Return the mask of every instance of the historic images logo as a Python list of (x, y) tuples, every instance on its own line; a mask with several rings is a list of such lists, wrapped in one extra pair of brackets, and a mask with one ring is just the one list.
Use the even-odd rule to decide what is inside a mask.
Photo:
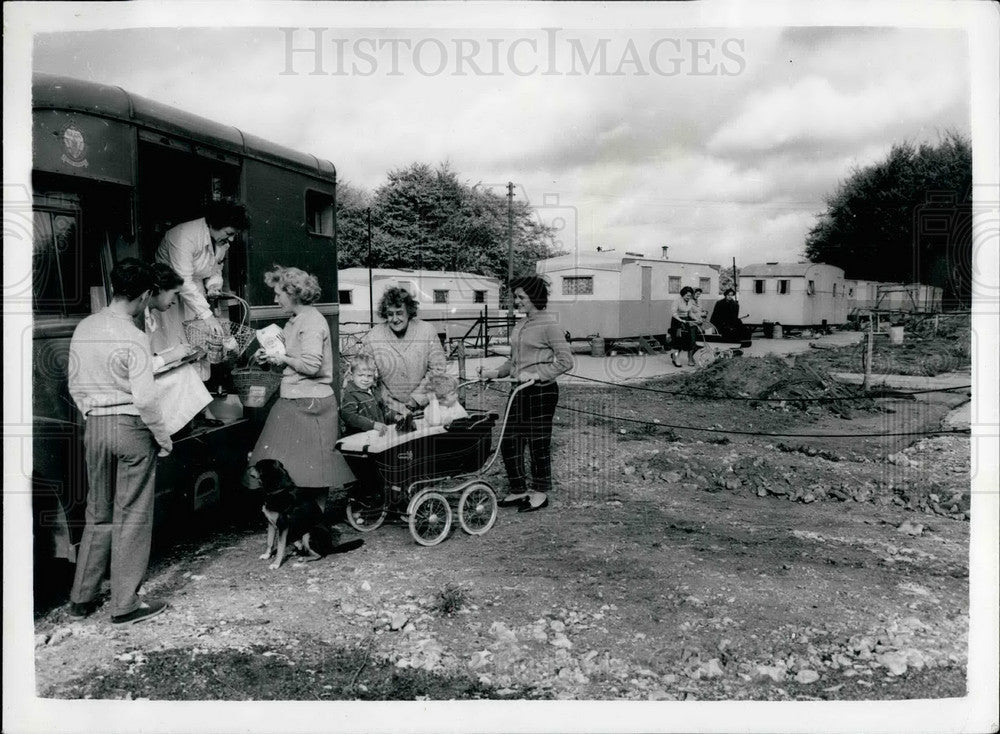
[(86, 158), (87, 146), (83, 133), (76, 127), (72, 123), (62, 131), (62, 140), (64, 152), (60, 160), (69, 165), (78, 168), (87, 167), (89, 164)]

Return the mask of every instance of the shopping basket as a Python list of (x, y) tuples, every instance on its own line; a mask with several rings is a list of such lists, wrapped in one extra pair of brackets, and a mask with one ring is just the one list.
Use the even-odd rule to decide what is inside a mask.
[(232, 370), (233, 384), (240, 399), (245, 407), (257, 408), (265, 406), (279, 387), (282, 377), (282, 373), (265, 370), (255, 367), (248, 367)]
[(249, 325), (250, 308), (247, 302), (234, 294), (226, 293), (222, 297), (239, 302), (242, 309), (241, 322), (234, 322), (225, 318), (218, 319), (223, 331), (221, 340), (213, 336), (207, 322), (201, 319), (184, 321), (184, 329), (187, 340), (194, 347), (201, 347), (206, 353), (209, 362), (213, 364), (221, 363), (234, 354), (238, 359), (254, 340), (257, 333)]

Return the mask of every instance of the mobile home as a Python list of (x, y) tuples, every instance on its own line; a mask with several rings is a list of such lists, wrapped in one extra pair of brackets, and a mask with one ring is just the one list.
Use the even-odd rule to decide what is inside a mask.
[[(33, 155), (32, 190), (20, 205), (33, 224), (31, 289), (22, 300), (32, 313), (32, 480), (38, 553), (74, 561), (87, 490), (82, 447), (83, 422), (67, 391), (68, 343), (78, 322), (111, 299), (110, 271), (121, 258), (137, 257), (151, 263), (163, 233), (175, 224), (197, 218), (206, 203), (225, 198), (245, 204), (252, 224), (231, 251), (226, 272), (227, 288), (251, 303), (251, 319), (257, 326), (288, 317), (280, 313), (262, 275), (274, 263), (302, 268), (317, 275), (325, 296), (317, 306), (327, 319), (334, 337), (338, 332), (337, 276), (334, 231), (336, 173), (331, 163), (272, 144), (233, 128), (133, 95), (121, 88), (38, 74), (33, 81)], [(156, 513), (175, 506), (184, 514), (218, 502), (226, 487), (236, 485), (260, 422), (252, 416), (216, 428), (199, 430), (176, 442), (173, 454), (158, 461)], [(36, 564), (36, 579), (45, 575)]]
[(649, 258), (637, 254), (608, 252), (588, 252), (560, 256), (536, 262), (536, 272), (548, 278), (551, 284), (548, 310), (557, 314), (564, 329), (575, 339), (597, 334), (609, 341), (647, 336), (667, 337), (673, 303), (684, 286), (703, 289), (701, 305), (709, 311), (719, 296), (719, 265)]
[(404, 287), (419, 303), (419, 317), (434, 325), (442, 339), (464, 335), (476, 319), (485, 314), (498, 315), (500, 304), (500, 282), (497, 278), (459, 271), (434, 271), (407, 269), (371, 269), (371, 286), (369, 286), (369, 269), (357, 267), (338, 271), (338, 291), (341, 327), (345, 333), (363, 331), (369, 329), (372, 319), (376, 324), (381, 320), (377, 313), (379, 303), (386, 289), (393, 287)]
[(766, 322), (779, 323), (784, 326), (805, 327), (846, 324), (849, 307), (849, 298), (843, 270), (837, 267), (819, 263), (800, 262), (794, 263), (769, 262), (749, 265), (740, 269), (738, 294), (741, 312), (748, 314), (745, 321), (748, 325), (759, 326)]

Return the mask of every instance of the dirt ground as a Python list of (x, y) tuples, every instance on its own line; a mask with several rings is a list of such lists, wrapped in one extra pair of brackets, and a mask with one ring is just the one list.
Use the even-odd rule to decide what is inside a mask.
[[(914, 399), (888, 399), (843, 418), (819, 402), (808, 406), (684, 397), (642, 390), (568, 386), (562, 390), (554, 437), (557, 486), (550, 509), (527, 515), (504, 509), (492, 531), (476, 538), (458, 531), (435, 548), (418, 547), (402, 524), (390, 524), (366, 535), (362, 550), (309, 563), (291, 560), (274, 572), (260, 559), (265, 529), (249, 498), (245, 506), (163, 543), (143, 591), (170, 600), (170, 610), (149, 623), (123, 628), (111, 625), (106, 606), (84, 621), (71, 621), (63, 605), (35, 618), (37, 693), (58, 698), (321, 700), (349, 699), (856, 700), (960, 697), (966, 694), (970, 445), (969, 436), (879, 436), (933, 430), (968, 394), (929, 393)], [(502, 396), (489, 392), (470, 395), (470, 406), (497, 409)], [(683, 380), (666, 378), (642, 386), (676, 392)], [(502, 495), (507, 483), (496, 469), (491, 480)], [(768, 433), (820, 435), (810, 438)]]

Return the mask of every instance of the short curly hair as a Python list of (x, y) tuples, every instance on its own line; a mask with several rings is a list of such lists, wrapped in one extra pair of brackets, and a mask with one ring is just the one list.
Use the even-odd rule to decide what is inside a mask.
[(279, 265), (274, 265), (274, 269), (265, 273), (264, 278), (266, 285), (273, 288), (279, 288), (295, 300), (304, 305), (308, 305), (318, 301), (322, 293), (317, 277), (297, 268), (291, 267), (287, 268)]
[(412, 319), (417, 316), (419, 305), (407, 289), (400, 287), (391, 287), (386, 289), (381, 298), (378, 307), (378, 314), (381, 319), (386, 320), (388, 316), (388, 308), (392, 308), (405, 307), (409, 318)]
[(681, 290), (679, 295), (682, 297), (687, 294), (694, 296), (694, 289), (690, 286), (684, 286)]

